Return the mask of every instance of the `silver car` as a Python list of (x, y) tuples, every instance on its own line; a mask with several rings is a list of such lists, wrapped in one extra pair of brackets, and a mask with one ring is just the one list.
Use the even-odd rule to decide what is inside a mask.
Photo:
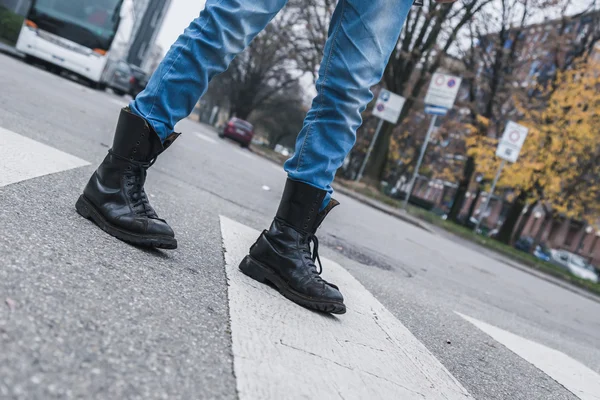
[(111, 61), (105, 71), (105, 83), (107, 87), (112, 89), (114, 93), (121, 96), (130, 93), (133, 74), (132, 70), (128, 63), (123, 60)]
[(589, 280), (598, 284), (599, 279), (593, 266), (586, 261), (586, 260), (579, 256), (570, 252), (562, 250), (551, 250), (551, 257), (550, 262), (567, 270), (572, 274), (582, 279)]

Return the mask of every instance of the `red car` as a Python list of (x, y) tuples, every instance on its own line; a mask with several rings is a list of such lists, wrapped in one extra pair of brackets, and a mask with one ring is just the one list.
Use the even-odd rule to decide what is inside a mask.
[(254, 128), (249, 122), (233, 117), (227, 124), (219, 135), (222, 138), (229, 138), (239, 143), (241, 146), (246, 148), (249, 147), (254, 135)]

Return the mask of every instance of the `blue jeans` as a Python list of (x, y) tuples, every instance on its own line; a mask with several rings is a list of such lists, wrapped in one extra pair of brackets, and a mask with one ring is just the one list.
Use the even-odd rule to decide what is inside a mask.
[[(396, 44), (413, 0), (339, 0), (332, 19), (316, 86), (317, 92), (297, 139), (295, 154), (286, 163), (284, 168), (290, 178), (328, 191), (323, 207), (329, 202), (332, 191), (331, 185), (336, 172), (355, 143), (357, 129), (362, 123), (361, 114), (373, 97), (370, 88), (381, 80), (385, 67)], [(245, 49), (253, 39), (285, 5), (288, 0), (207, 0), (205, 8), (173, 45), (143, 91), (130, 106), (133, 112), (146, 119), (163, 140), (172, 132), (176, 123), (190, 114), (198, 100), (206, 91), (210, 80), (216, 75), (225, 71), (234, 57)]]

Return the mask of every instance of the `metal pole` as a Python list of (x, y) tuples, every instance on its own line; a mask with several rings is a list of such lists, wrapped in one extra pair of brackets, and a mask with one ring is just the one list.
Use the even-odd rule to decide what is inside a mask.
[[(21, 9), (23, 4), (23, 0), (18, 0), (15, 9), (15, 13), (21, 15)], [(26, 14), (24, 11), (23, 14)]]
[(364, 160), (356, 179), (357, 182), (361, 180), (368, 161), (368, 160), (373, 149), (377, 139), (380, 133), (384, 120), (380, 119), (373, 138), (371, 142)]
[(437, 115), (434, 115), (431, 120), (430, 125), (427, 132), (426, 137), (421, 149), (420, 155), (408, 188), (406, 192), (406, 197), (404, 201), (403, 208), (407, 209), (410, 197), (412, 193), (417, 176), (427, 148), (429, 141), (437, 120)]
[(489, 206), (491, 199), (500, 176), (506, 162), (506, 160), (502, 160), (502, 161), (495, 177), (491, 188), (485, 203), (484, 206), (483, 210), (481, 213), (477, 223), (475, 227), (475, 234), (478, 231)]

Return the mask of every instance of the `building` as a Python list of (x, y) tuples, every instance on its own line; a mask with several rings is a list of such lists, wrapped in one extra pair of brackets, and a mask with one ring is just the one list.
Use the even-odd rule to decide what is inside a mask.
[(134, 0), (133, 4), (135, 17), (132, 33), (132, 39), (127, 53), (127, 61), (131, 64), (136, 65), (146, 70), (152, 61), (148, 57), (154, 48), (154, 44), (170, 5), (171, 0)]
[(562, 249), (579, 255), (587, 259), (596, 266), (600, 266), (600, 230), (598, 224), (594, 225), (590, 225), (584, 222), (564, 217), (565, 216), (552, 217), (550, 205), (537, 205), (525, 223), (522, 236), (527, 236), (535, 238), (540, 242), (551, 248)]
[(25, 16), (31, 5), (31, 0), (0, 0), (0, 7), (4, 7), (13, 12), (20, 15)]

